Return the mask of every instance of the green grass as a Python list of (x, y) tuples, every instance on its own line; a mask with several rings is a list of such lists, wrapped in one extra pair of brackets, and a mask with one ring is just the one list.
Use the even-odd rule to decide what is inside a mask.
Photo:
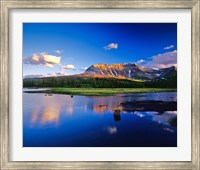
[(48, 91), (51, 93), (63, 94), (76, 95), (93, 96), (108, 96), (116, 94), (125, 93), (136, 93), (157, 92), (163, 92), (176, 91), (176, 89), (158, 88), (53, 88)]

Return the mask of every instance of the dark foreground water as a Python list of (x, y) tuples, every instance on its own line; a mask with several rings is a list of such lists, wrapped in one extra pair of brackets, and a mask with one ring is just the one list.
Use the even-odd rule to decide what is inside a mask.
[(115, 146), (120, 147), (177, 147), (177, 127), (170, 125), (170, 121), (177, 116), (177, 112), (174, 108), (174, 102), (176, 105), (177, 96), (177, 92), (161, 92), (159, 93), (146, 93), (124, 94), (119, 94), (114, 96), (104, 97), (75, 96), (55, 94), (50, 96), (40, 93), (23, 93), (23, 146), (26, 147), (103, 147), (111, 147)]

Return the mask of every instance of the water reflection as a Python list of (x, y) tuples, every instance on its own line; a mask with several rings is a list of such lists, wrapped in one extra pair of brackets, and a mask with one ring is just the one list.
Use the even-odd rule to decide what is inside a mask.
[(97, 113), (103, 114), (104, 113), (108, 110), (108, 106), (106, 105), (94, 105), (93, 107), (93, 111)]
[[(40, 93), (37, 94), (23, 93), (23, 121), (25, 146), (46, 146), (44, 142), (51, 143), (51, 146), (114, 146), (112, 145), (121, 146), (169, 146), (164, 142), (168, 141), (167, 137), (170, 139), (170, 146), (176, 146), (176, 130), (175, 126), (176, 122), (170, 123), (171, 119), (174, 121), (177, 116), (176, 101), (176, 92), (168, 92), (166, 93), (151, 93), (129, 94), (121, 94), (114, 96), (100, 96), (96, 97), (92, 96), (75, 96), (54, 94), (50, 96)], [(159, 134), (163, 138), (163, 142), (155, 143), (154, 139), (148, 136), (149, 133), (155, 133), (155, 138), (158, 138)], [(30, 134), (43, 141), (43, 144), (34, 144), (31, 140)], [(116, 139), (109, 139), (108, 135), (113, 137), (119, 135)], [(148, 145), (141, 141), (149, 141)], [(46, 129), (47, 131), (42, 131)]]
[(33, 109), (33, 110), (31, 118), (31, 127), (38, 119), (39, 112), (38, 108), (37, 108)]
[[(128, 113), (133, 113), (141, 118), (147, 115), (152, 116), (152, 121), (163, 122), (169, 122), (167, 120), (175, 116), (176, 112), (176, 103), (174, 100), (176, 97), (174, 93), (172, 93), (170, 98), (174, 101), (168, 101), (169, 97), (169, 93), (167, 98), (161, 97), (166, 95), (160, 94), (155, 93), (158, 101), (154, 100), (142, 100), (146, 94), (146, 98), (149, 99), (149, 94), (152, 98), (152, 93), (139, 95), (136, 93), (135, 97), (133, 94), (124, 96), (122, 95), (113, 96), (105, 97), (98, 97), (74, 96), (72, 97), (68, 95), (59, 95), (55, 94), (52, 96), (46, 96), (43, 94), (34, 94), (38, 97), (30, 97), (29, 100), (30, 103), (37, 103), (32, 110), (30, 121), (31, 125), (32, 126), (39, 123), (40, 125), (48, 123), (54, 124), (58, 124), (60, 120), (60, 115), (64, 110), (66, 117), (71, 116), (75, 113), (77, 108), (83, 112), (87, 113), (88, 110), (101, 115), (107, 113), (113, 113), (114, 121), (121, 121), (121, 114)], [(26, 95), (27, 97), (33, 94), (24, 94), (26, 99)], [(161, 102), (160, 99), (164, 99)]]
[(146, 117), (150, 118), (153, 122), (157, 122), (159, 124), (164, 124), (168, 125), (171, 123), (169, 122), (172, 118), (176, 118), (177, 117), (177, 113), (176, 111), (170, 112), (163, 112), (165, 113), (161, 115), (159, 114), (157, 113), (159, 112), (137, 112), (137, 111), (132, 114), (134, 114), (141, 118)]
[(60, 109), (59, 107), (56, 108), (52, 105), (49, 106), (44, 108), (44, 109), (41, 115), (41, 119), (40, 120), (42, 124), (49, 123), (53, 122), (54, 123), (57, 125), (59, 123), (59, 119)]
[(66, 100), (63, 106), (61, 107), (66, 107), (66, 115), (68, 116), (72, 116), (73, 115), (75, 104), (74, 106), (75, 103), (73, 99), (70, 99), (69, 97), (67, 98), (66, 99)]
[(120, 121), (121, 119), (120, 112), (122, 111), (118, 110), (115, 110), (114, 113), (114, 120), (116, 121)]
[(109, 126), (107, 127), (106, 128), (106, 132), (107, 130), (108, 134), (112, 135), (117, 133), (117, 127), (115, 126), (111, 127), (113, 126)]

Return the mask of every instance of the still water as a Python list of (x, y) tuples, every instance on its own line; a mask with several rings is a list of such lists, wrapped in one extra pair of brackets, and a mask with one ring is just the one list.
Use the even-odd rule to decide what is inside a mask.
[[(177, 92), (160, 92), (158, 93), (146, 93), (124, 94), (120, 94), (112, 96), (75, 96), (56, 94), (50, 95), (46, 95), (43, 93), (23, 93), (23, 146), (26, 147), (177, 147), (177, 129), (175, 126), (171, 126), (169, 122), (177, 116), (177, 110), (171, 107), (169, 102), (177, 102)], [(160, 112), (158, 107), (165, 106), (164, 111)], [(160, 105), (156, 103), (151, 104), (152, 101), (161, 102)], [(131, 108), (133, 104), (135, 107)]]

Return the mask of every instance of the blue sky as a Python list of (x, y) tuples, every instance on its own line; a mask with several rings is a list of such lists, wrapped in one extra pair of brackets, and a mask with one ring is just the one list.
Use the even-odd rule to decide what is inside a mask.
[(23, 23), (23, 75), (25, 76), (49, 75), (76, 74), (83, 73), (85, 68), (86, 68), (93, 64), (106, 63), (104, 64), (121, 63), (132, 63), (134, 62), (144, 67), (157, 68), (164, 68), (176, 64), (177, 60), (177, 23), (99, 23)]

